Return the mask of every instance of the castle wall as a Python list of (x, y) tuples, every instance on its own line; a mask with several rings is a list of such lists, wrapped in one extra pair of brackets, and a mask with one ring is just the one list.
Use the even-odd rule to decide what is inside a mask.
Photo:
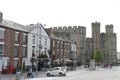
[[(53, 28), (53, 32), (54, 30), (56, 34), (63, 34), (64, 36), (68, 37), (72, 40), (76, 42), (77, 43), (76, 47), (77, 45), (77, 51), (76, 52), (78, 57), (77, 57), (80, 63), (81, 62), (85, 62), (84, 57), (83, 58), (85, 51), (85, 46), (86, 32), (86, 28), (83, 26), (62, 26), (64, 27)], [(67, 35), (69, 34), (69, 36), (66, 36)]]
[(113, 61), (117, 59), (117, 54), (116, 56), (117, 50), (117, 37), (113, 30), (113, 26), (112, 24), (104, 26), (106, 27), (106, 33), (100, 33), (100, 23), (98, 22), (93, 22), (92, 24), (91, 22), (92, 30), (92, 38), (87, 38), (86, 40), (86, 28), (83, 26), (66, 26), (53, 28), (53, 31), (55, 31), (55, 33), (61, 34), (68, 38), (68, 36), (71, 40), (76, 42), (77, 49), (76, 53), (77, 51), (77, 58), (79, 62), (83, 63), (87, 62), (85, 61), (91, 59), (92, 56), (92, 59), (94, 54), (97, 50), (101, 51), (102, 55), (103, 53), (104, 58), (104, 62), (111, 63), (115, 62)]

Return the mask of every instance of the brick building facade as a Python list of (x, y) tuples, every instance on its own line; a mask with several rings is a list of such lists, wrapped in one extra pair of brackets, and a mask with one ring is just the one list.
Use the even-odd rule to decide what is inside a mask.
[(10, 66), (11, 65), (15, 67), (20, 67), (21, 69), (22, 65), (22, 59), (27, 56), (27, 30), (26, 32), (22, 25), (9, 21), (5, 20), (2, 20), (2, 22), (0, 22), (0, 52), (1, 52), (0, 56), (1, 58), (6, 57), (9, 59), (6, 66)]

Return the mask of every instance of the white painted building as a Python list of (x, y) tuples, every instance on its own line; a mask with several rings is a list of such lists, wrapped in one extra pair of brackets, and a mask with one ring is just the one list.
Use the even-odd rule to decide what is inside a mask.
[(27, 53), (27, 60), (25, 64), (27, 66), (31, 66), (32, 65), (30, 61), (30, 57), (31, 59), (33, 52), (35, 55), (35, 57), (39, 56), (40, 53), (45, 53), (45, 51), (47, 55), (49, 58), (48, 50), (50, 50), (50, 38), (48, 34), (46, 32), (42, 24), (38, 23), (36, 24), (31, 24), (27, 26), (27, 30), (29, 30), (28, 36), (28, 40)]

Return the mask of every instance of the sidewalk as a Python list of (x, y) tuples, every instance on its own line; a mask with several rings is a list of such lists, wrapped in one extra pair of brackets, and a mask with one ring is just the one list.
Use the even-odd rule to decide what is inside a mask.
[[(16, 77), (18, 77), (17, 74), (1, 74), (0, 79), (1, 80), (16, 80)], [(22, 73), (19, 75), (20, 79), (21, 80), (23, 80), (27, 78), (27, 73)], [(43, 71), (39, 72), (41, 71), (38, 72), (38, 77), (42, 77), (40, 76), (45, 77), (43, 75), (46, 73)], [(33, 72), (33, 73), (36, 78), (36, 72)]]

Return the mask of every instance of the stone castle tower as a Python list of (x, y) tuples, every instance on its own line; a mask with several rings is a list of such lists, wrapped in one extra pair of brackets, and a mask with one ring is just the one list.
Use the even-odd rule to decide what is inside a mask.
[(85, 58), (83, 57), (85, 57), (84, 52), (85, 54), (85, 46), (86, 32), (86, 27), (80, 26), (65, 26), (61, 27), (55, 27), (51, 29), (54, 30), (54, 34), (59, 35), (61, 35), (69, 39), (71, 39), (71, 40), (76, 42), (77, 52), (76, 51), (77, 55), (77, 58), (79, 62), (84, 63), (85, 62)]
[(105, 50), (105, 57), (104, 55), (105, 59), (105, 62), (114, 63), (116, 61), (117, 57), (117, 42), (116, 33), (113, 32), (113, 25), (111, 24), (109, 25), (104, 26), (106, 27), (106, 34), (105, 39), (106, 39), (105, 43), (105, 47), (104, 52)]
[(116, 48), (117, 44), (116, 33), (113, 32), (113, 25), (109, 24), (111, 25), (107, 25), (105, 26), (106, 28), (106, 33), (100, 33), (100, 23), (96, 22), (94, 23), (92, 23), (92, 32), (93, 46), (93, 55), (97, 50), (101, 51), (102, 55), (103, 54), (105, 64), (106, 63), (114, 63), (116, 61), (117, 55), (116, 56), (117, 50), (116, 51), (117, 47)]
[(92, 32), (93, 44), (93, 52), (97, 52), (95, 51), (100, 50), (100, 23), (96, 22), (94, 23), (92, 23), (91, 27), (92, 25)]

